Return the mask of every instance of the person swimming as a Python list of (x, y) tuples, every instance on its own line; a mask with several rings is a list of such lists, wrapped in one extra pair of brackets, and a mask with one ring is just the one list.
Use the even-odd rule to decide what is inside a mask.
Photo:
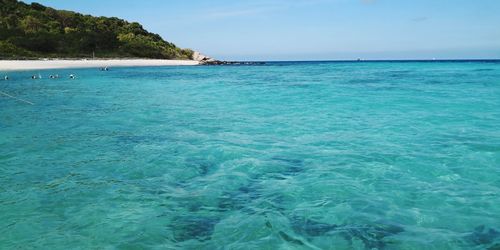
[(31, 78), (32, 79), (37, 79), (37, 76), (36, 75), (32, 75)]
[(76, 78), (75, 75), (71, 74), (69, 76), (70, 79), (75, 79)]
[(9, 80), (9, 78), (10, 77), (6, 76), (5, 75), (4, 80)]

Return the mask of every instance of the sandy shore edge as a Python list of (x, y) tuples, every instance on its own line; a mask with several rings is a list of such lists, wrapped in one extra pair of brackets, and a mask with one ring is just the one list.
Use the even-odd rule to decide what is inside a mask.
[(139, 59), (111, 59), (109, 60), (0, 60), (0, 71), (16, 71), (35, 70), (54, 69), (77, 68), (88, 68), (111, 67), (135, 67), (158, 66), (192, 66), (199, 65), (199, 61), (189, 60), (173, 60)]

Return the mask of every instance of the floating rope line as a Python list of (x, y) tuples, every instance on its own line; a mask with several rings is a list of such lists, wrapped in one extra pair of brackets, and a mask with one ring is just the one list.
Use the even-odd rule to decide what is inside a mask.
[(9, 94), (2, 91), (0, 91), (0, 94), (16, 100), (18, 101), (32, 105), (33, 105), (35, 104), (31, 102), (20, 98), (15, 97)]

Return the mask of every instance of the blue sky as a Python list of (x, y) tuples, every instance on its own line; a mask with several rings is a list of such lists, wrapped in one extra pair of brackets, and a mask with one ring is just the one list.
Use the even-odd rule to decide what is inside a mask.
[(162, 35), (165, 39), (185, 48), (192, 48), (219, 59), (234, 60), (314, 60), (369, 59), (417, 59), (500, 58), (500, 0), (254, 0), (250, 1), (234, 0), (91, 0), (79, 1), (57, 0), (40, 0), (36, 2), (56, 8), (72, 10), (94, 15), (114, 16), (141, 23), (150, 31)]

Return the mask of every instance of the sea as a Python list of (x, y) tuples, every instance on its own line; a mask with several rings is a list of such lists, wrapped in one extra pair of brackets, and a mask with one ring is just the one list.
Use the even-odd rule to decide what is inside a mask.
[[(263, 65), (110, 68), (109, 72), (96, 69), (72, 69), (8, 72), (9, 80), (0, 82), (0, 139), (0, 249), (427, 249), (500, 249), (500, 61), (384, 61), (338, 62), (269, 62)], [(43, 79), (30, 79), (33, 74)]]

